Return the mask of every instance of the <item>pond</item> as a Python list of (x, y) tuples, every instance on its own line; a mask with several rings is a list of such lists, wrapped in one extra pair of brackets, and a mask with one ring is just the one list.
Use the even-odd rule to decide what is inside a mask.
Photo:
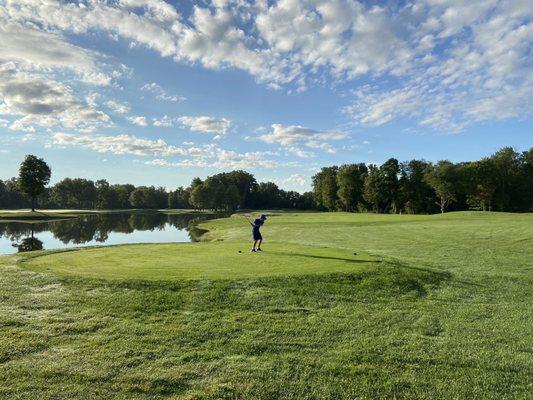
[(14, 222), (0, 222), (0, 254), (7, 254), (25, 251), (48, 249), (59, 249), (95, 245), (110, 245), (134, 243), (190, 242), (195, 240), (203, 232), (196, 227), (198, 222), (219, 217), (220, 215), (194, 213), (188, 214), (176, 214), (132, 212), (128, 213), (92, 214), (67, 219), (42, 221)]

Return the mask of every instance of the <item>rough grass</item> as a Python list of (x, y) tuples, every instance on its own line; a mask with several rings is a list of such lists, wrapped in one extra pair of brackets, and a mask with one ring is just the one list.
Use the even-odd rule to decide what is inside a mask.
[[(247, 249), (249, 230), (240, 216), (201, 224), (210, 231), (207, 239), (219, 241), (197, 245), (129, 246), (61, 253), (20, 263), (21, 256), (0, 257), (0, 398), (19, 399), (256, 399), (376, 399), (521, 399), (531, 398), (533, 375), (533, 264), (533, 215), (462, 213), (439, 216), (388, 216), (310, 213), (271, 215), (263, 229), (266, 254), (237, 254), (235, 249)], [(383, 262), (350, 263), (352, 249), (370, 254)], [(175, 267), (169, 261), (177, 251), (182, 256)], [(330, 258), (305, 258), (294, 253), (324, 256)], [(288, 276), (279, 273), (286, 268), (293, 270)], [(89, 254), (87, 261), (74, 257)], [(269, 257), (276, 260), (260, 267)]]

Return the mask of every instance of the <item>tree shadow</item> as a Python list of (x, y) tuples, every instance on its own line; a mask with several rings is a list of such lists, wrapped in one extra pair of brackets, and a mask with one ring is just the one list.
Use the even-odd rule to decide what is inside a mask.
[(380, 260), (362, 260), (354, 259), (339, 257), (325, 256), (305, 254), (301, 253), (283, 252), (272, 252), (275, 254), (293, 256), (304, 257), (308, 258), (321, 259), (329, 260), (344, 261), (352, 263), (365, 263), (380, 262)]

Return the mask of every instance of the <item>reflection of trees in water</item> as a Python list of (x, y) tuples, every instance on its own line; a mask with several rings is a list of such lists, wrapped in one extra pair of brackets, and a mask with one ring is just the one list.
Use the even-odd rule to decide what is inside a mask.
[(168, 226), (181, 230), (188, 230), (191, 240), (195, 240), (204, 232), (195, 226), (202, 221), (219, 217), (222, 215), (202, 214), (173, 214), (169, 215), (161, 213), (115, 213), (111, 214), (87, 215), (76, 218), (56, 221), (34, 223), (30, 224), (16, 222), (0, 224), (0, 237), (4, 236), (15, 242), (22, 242), (33, 237), (33, 233), (49, 231), (58, 239), (65, 244), (83, 244), (91, 241), (106, 242), (111, 232), (124, 233), (128, 234), (136, 230), (143, 231), (163, 230)]
[(42, 250), (43, 248), (43, 242), (34, 236), (34, 230), (32, 226), (31, 232), (31, 236), (25, 238), (19, 243), (21, 244), (16, 245), (18, 252), (25, 252), (38, 250)]
[(29, 251), (42, 250), (43, 248), (43, 242), (38, 239), (39, 238), (33, 237), (27, 237), (26, 239), (25, 237), (17, 247), (18, 248), (18, 252), (25, 252)]

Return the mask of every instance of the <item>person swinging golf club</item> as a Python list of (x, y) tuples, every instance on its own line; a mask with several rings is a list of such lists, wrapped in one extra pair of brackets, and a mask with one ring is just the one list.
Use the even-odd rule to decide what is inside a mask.
[(260, 218), (255, 219), (253, 223), (250, 222), (252, 226), (253, 246), (251, 250), (251, 252), (255, 252), (262, 251), (261, 248), (262, 240), (262, 236), (260, 232), (260, 228), (264, 223), (267, 218), (265, 215), (261, 215)]

